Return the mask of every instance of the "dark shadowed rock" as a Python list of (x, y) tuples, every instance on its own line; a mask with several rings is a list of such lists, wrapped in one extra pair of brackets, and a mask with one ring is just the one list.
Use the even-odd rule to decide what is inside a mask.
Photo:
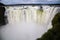
[(5, 15), (4, 17), (5, 12), (5, 8), (4, 7), (3, 8), (4, 4), (0, 3), (0, 26), (5, 25), (6, 24), (5, 19)]

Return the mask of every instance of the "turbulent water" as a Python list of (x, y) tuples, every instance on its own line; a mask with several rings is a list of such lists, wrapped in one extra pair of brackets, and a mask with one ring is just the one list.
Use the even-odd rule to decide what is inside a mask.
[(1, 28), (0, 27), (1, 31), (1, 36), (2, 40), (35, 40), (40, 37), (50, 28), (51, 28), (52, 24), (51, 26), (51, 20), (57, 12), (58, 7), (57, 9), (57, 7), (43, 6), (44, 13), (43, 11), (42, 15), (37, 13), (38, 12), (36, 12), (38, 8), (36, 7), (38, 6), (34, 7), (29, 6), (28, 10), (27, 8), (23, 9), (23, 8), (19, 6), (17, 7), (10, 7), (7, 9), (6, 10), (7, 14), (6, 14), (8, 17), (8, 24), (4, 26)]

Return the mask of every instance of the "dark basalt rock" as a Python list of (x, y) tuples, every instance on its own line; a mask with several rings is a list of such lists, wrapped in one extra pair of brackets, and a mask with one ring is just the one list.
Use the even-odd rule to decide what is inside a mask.
[(53, 19), (52, 21), (52, 25), (53, 27), (46, 32), (46, 33), (41, 36), (43, 37), (36, 39), (39, 40), (60, 40), (60, 13), (57, 13)]
[(6, 16), (3, 14), (5, 14), (5, 10), (4, 6), (3, 8), (4, 4), (0, 3), (0, 28), (3, 24), (4, 25), (7, 23), (5, 22)]

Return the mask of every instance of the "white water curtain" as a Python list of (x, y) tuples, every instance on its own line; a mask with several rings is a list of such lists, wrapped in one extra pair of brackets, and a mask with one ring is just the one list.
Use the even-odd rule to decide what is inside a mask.
[[(37, 16), (36, 11), (38, 11), (34, 8), (29, 6), (27, 6), (31, 8), (28, 8), (24, 9), (22, 5), (21, 7), (19, 6), (16, 7), (10, 7), (6, 10), (7, 12), (8, 19), (9, 23), (13, 23), (17, 22), (26, 21), (27, 22), (36, 21), (36, 14)], [(33, 12), (33, 10), (34, 10), (34, 11)]]
[(42, 6), (43, 8), (43, 12), (39, 12), (39, 10), (38, 10), (40, 6), (10, 6), (6, 7), (6, 14), (4, 15), (7, 15), (8, 19), (8, 23), (5, 27), (1, 28), (1, 33), (3, 40), (35, 40), (43, 35), (48, 29), (52, 27), (51, 22), (52, 19), (57, 12), (58, 7), (51, 6), (53, 7), (47, 6)]
[[(9, 21), (9, 23), (13, 24), (13, 23), (19, 22), (19, 23), (23, 21), (25, 21), (25, 22), (34, 22), (34, 23), (38, 23), (42, 25), (47, 25), (47, 23), (49, 23), (49, 20), (50, 20), (50, 23), (54, 15), (55, 15), (55, 13), (57, 13), (57, 10), (58, 8), (53, 6), (51, 8), (50, 6), (42, 6), (43, 7), (43, 12), (41, 13), (41, 12), (39, 12), (41, 9), (39, 10), (39, 8), (40, 6), (35, 6), (33, 7), (33, 6), (24, 6), (24, 7), (23, 6), (15, 6), (14, 7), (12, 6), (12, 7), (6, 7), (6, 13), (8, 17), (8, 21)], [(26, 7), (24, 8), (24, 7)], [(27, 8), (25, 9), (25, 8)], [(54, 11), (54, 10), (56, 10)], [(52, 15), (53, 14), (53, 15)], [(52, 16), (52, 17), (51, 17)]]

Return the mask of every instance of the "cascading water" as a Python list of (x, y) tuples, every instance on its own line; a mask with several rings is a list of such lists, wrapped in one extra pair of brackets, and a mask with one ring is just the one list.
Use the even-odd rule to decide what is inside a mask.
[[(43, 12), (42, 13), (38, 11), (38, 10), (40, 6), (33, 6), (35, 7), (31, 6), (14, 6), (10, 7), (6, 7), (6, 14), (8, 18), (7, 17), (8, 21), (8, 24), (1, 28), (1, 35), (3, 36), (0, 36), (4, 39), (2, 40), (35, 40), (40, 37), (48, 30), (48, 25), (50, 29), (51, 25), (51, 23), (50, 25), (51, 21), (51, 20), (55, 14), (55, 13), (57, 9), (56, 7), (54, 8), (55, 7), (46, 6), (42, 6), (43, 8)], [(53, 11), (53, 9), (54, 9), (54, 10)], [(52, 17), (52, 15), (53, 15), (53, 16)]]

